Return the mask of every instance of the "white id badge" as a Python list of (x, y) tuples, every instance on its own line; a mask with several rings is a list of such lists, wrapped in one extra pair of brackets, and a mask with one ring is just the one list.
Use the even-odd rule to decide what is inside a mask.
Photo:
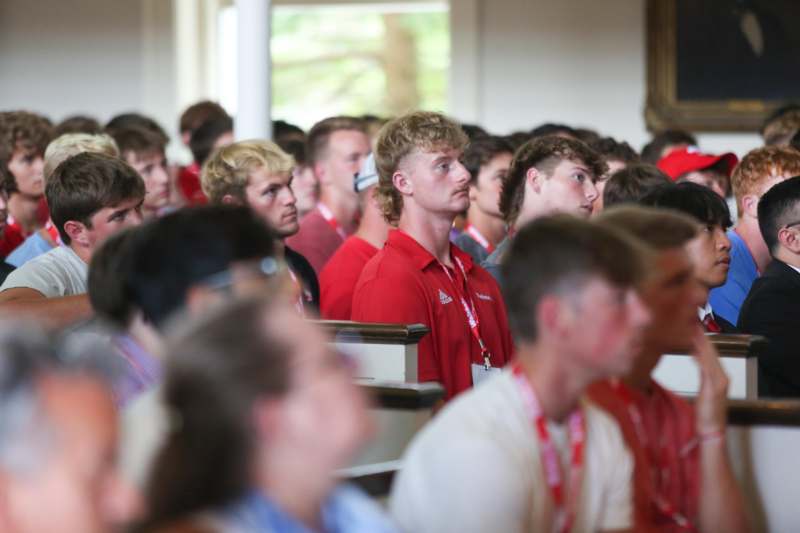
[(496, 367), (491, 367), (487, 370), (484, 364), (476, 364), (472, 363), (471, 366), (473, 386), (477, 386), (483, 381), (494, 375), (501, 373), (501, 369)]

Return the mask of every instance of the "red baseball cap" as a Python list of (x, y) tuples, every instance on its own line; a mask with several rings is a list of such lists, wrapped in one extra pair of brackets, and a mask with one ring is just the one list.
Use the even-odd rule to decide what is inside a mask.
[(738, 162), (737, 156), (732, 153), (726, 153), (718, 155), (714, 155), (701, 153), (697, 147), (693, 146), (676, 149), (660, 159), (657, 163), (657, 167), (670, 177), (671, 179), (676, 180), (682, 175), (692, 171), (697, 171), (706, 169), (716, 164), (720, 161), (724, 161), (727, 171), (728, 178)]

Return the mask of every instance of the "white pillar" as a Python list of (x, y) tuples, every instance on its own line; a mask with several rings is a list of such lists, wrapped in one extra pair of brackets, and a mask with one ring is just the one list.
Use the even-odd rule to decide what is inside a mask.
[(237, 14), (237, 110), (235, 118), (235, 136), (237, 140), (253, 138), (271, 138), (271, 129), (270, 103), (271, 99), (271, 72), (270, 39), (271, 29), (270, 0), (236, 0)]

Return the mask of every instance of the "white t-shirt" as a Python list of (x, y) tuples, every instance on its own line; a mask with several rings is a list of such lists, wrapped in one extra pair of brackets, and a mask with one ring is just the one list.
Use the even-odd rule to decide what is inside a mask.
[[(553, 509), (550, 490), (543, 474), (538, 440), (511, 372), (506, 370), (456, 399), (428, 424), (412, 442), (408, 449), (390, 497), (390, 511), (397, 523), (407, 532), (496, 532), (513, 533), (550, 532)], [(571, 532), (588, 532), (630, 528), (632, 524), (632, 503), (631, 480), (633, 464), (619, 429), (610, 416), (584, 401), (587, 437), (579, 508)], [(548, 426), (553, 442), (561, 453), (562, 466), (569, 464), (570, 448), (566, 426), (549, 422)]]
[(59, 246), (29, 261), (9, 274), (0, 288), (0, 291), (13, 288), (30, 288), (38, 291), (48, 298), (83, 294), (87, 292), (88, 265), (78, 257), (70, 246)]

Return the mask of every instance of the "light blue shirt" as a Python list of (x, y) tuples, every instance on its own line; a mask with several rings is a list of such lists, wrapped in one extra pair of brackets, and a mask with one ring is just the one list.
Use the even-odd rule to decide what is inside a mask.
[[(357, 488), (345, 484), (336, 488), (323, 506), (322, 513), (322, 524), (324, 533), (397, 533), (397, 529), (375, 502)], [(235, 503), (225, 508), (218, 517), (230, 530), (245, 533), (315, 533), (260, 492), (253, 490)]]
[(43, 238), (37, 230), (31, 235), (6, 258), (6, 262), (18, 268), (28, 261), (49, 251), (53, 248), (50, 243)]
[(731, 261), (726, 283), (721, 286), (710, 291), (709, 301), (715, 315), (722, 317), (733, 325), (737, 325), (741, 307), (748, 294), (753, 283), (759, 276), (756, 264), (744, 240), (734, 231), (730, 230), (727, 234), (731, 243)]

